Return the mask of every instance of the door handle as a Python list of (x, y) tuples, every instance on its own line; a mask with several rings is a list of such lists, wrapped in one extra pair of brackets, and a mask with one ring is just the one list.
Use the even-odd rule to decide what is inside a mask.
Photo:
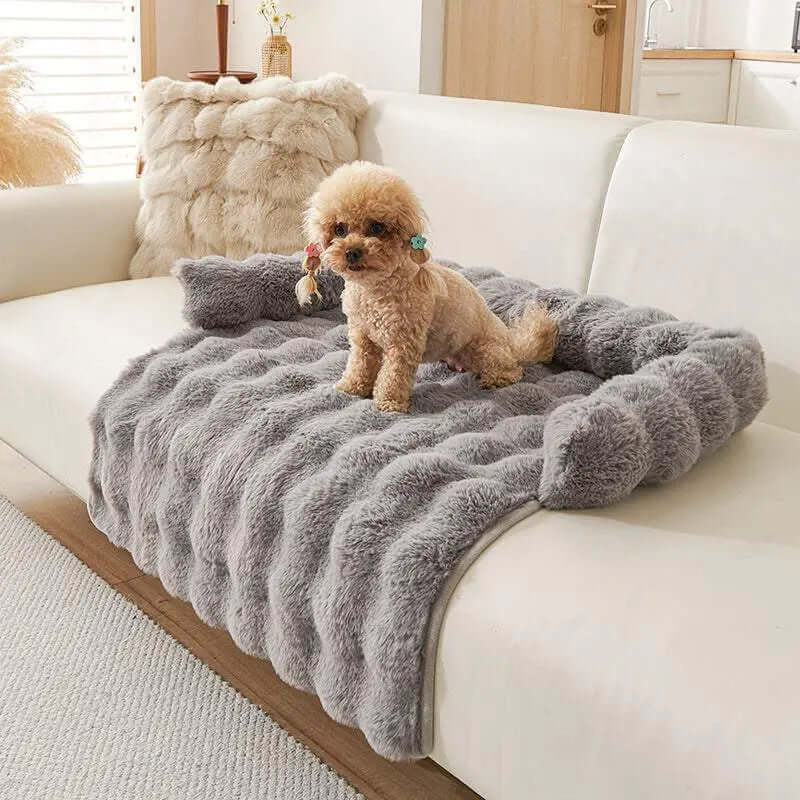
[(597, 16), (593, 24), (593, 31), (596, 36), (604, 36), (608, 28), (608, 12), (617, 8), (615, 4), (607, 2), (594, 2), (587, 5), (588, 8), (594, 10)]
[(608, 12), (617, 8), (615, 4), (607, 2), (596, 2), (589, 3), (587, 7), (594, 10), (598, 18), (595, 20), (593, 28), (595, 35), (601, 36), (605, 34), (608, 25), (607, 18)]

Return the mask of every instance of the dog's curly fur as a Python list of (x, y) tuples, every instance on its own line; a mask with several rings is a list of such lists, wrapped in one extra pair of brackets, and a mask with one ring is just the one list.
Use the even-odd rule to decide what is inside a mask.
[(541, 308), (531, 305), (517, 323), (508, 328), (489, 308), (474, 286), (456, 272), (431, 260), (428, 251), (411, 249), (410, 238), (425, 231), (425, 216), (418, 197), (403, 179), (387, 168), (367, 162), (354, 162), (341, 167), (323, 181), (311, 199), (305, 222), (309, 239), (322, 247), (321, 263), (346, 279), (342, 303), (348, 321), (351, 350), (348, 362), (337, 389), (362, 397), (373, 397), (380, 411), (408, 412), (416, 370), (421, 361), (447, 361), (452, 367), (474, 371), (484, 388), (499, 388), (520, 380), (523, 362), (550, 361), (555, 346), (556, 322)]

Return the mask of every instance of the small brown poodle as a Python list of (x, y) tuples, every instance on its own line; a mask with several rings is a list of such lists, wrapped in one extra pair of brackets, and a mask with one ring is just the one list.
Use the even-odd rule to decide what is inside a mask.
[(555, 321), (541, 308), (532, 304), (515, 324), (508, 328), (490, 309), (472, 284), (457, 272), (431, 260), (424, 239), (425, 216), (418, 198), (406, 182), (390, 169), (364, 161), (343, 165), (321, 183), (311, 199), (305, 227), (312, 243), (306, 249), (306, 276), (296, 286), (300, 304), (308, 303), (316, 288), (313, 273), (320, 266), (328, 267), (346, 279), (342, 305), (348, 319), (350, 348), (348, 364), (336, 388), (352, 395), (374, 398), (378, 410), (408, 412), (417, 367), (421, 362), (445, 361), (453, 368), (474, 371), (483, 388), (498, 388), (517, 382), (522, 376), (522, 363), (551, 360), (557, 331)]

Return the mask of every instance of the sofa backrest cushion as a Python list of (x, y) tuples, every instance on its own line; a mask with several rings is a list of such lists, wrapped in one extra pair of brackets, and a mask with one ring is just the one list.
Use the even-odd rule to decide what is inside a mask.
[(590, 292), (613, 295), (629, 303), (657, 306), (680, 317), (723, 326), (746, 326), (759, 337), (766, 350), (771, 401), (759, 418), (800, 432), (800, 132), (660, 121), (632, 131), (623, 147), (609, 187), (589, 287)]
[(369, 110), (357, 127), (361, 158), (394, 167), (419, 191), (430, 220), (432, 253), (468, 265), (491, 265), (513, 275), (527, 277), (545, 285), (557, 285), (585, 291), (605, 194), (619, 150), (628, 132), (646, 121), (631, 117), (520, 104), (371, 91)]

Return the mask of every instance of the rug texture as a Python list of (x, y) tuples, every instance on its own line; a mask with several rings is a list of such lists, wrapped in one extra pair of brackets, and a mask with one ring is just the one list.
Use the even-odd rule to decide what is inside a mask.
[(301, 273), (298, 259), (260, 257), (236, 268), (252, 274), (254, 280), (231, 280), (216, 260), (182, 263), (177, 271), (186, 288), (189, 322), (208, 319), (210, 296), (217, 309), (213, 324), (225, 325), (225, 308), (234, 309), (235, 328), (190, 329), (157, 350), (135, 360), (101, 399), (92, 419), (95, 442), (90, 478), (90, 510), (95, 524), (176, 595), (188, 599), (207, 623), (226, 627), (242, 649), (270, 660), (284, 681), (316, 693), (333, 718), (361, 728), (376, 751), (390, 758), (423, 757), (431, 746), (431, 675), (438, 623), (455, 575), (523, 511), (594, 506), (614, 502), (640, 485), (675, 478), (753, 419), (767, 398), (760, 343), (749, 333), (680, 322), (656, 309), (630, 308), (615, 300), (541, 288), (488, 269), (463, 269), (497, 314), (509, 321), (531, 301), (545, 305), (558, 320), (559, 333), (553, 365), (529, 365), (520, 383), (494, 392), (481, 390), (473, 376), (428, 363), (419, 369), (410, 414), (382, 413), (372, 403), (334, 390), (347, 358), (347, 328), (340, 308), (295, 315), (287, 294)]
[(227, 684), (0, 495), (0, 796), (5, 800), (188, 800), (363, 800), (363, 796)]
[(290, 253), (303, 247), (301, 221), (306, 202), (319, 182), (341, 164), (357, 158), (356, 122), (368, 107), (361, 89), (343, 76), (331, 75), (301, 83), (279, 76), (243, 86), (234, 78), (223, 78), (215, 85), (158, 77), (147, 83), (143, 96), (144, 123), (141, 150), (145, 165), (141, 181), (142, 204), (137, 221), (139, 248), (130, 265), (131, 277), (166, 275), (177, 258), (217, 253), (237, 258), (264, 251)]

